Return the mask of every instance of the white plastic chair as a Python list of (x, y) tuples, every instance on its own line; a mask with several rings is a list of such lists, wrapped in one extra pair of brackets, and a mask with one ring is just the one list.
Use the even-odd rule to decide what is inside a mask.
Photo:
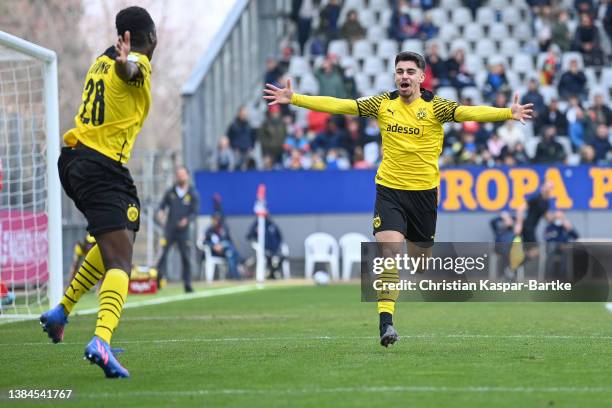
[(224, 257), (215, 256), (212, 254), (212, 250), (210, 246), (204, 243), (204, 237), (203, 232), (205, 231), (201, 228), (198, 229), (198, 233), (196, 241), (196, 246), (199, 250), (203, 252), (205, 257), (203, 264), (204, 264), (204, 275), (206, 283), (211, 283), (214, 279), (214, 275), (216, 267), (219, 266), (220, 268), (220, 276), (223, 270), (223, 274), (224, 276), (227, 269), (227, 263)]
[(451, 11), (452, 20), (453, 24), (461, 26), (466, 26), (472, 23), (472, 15), (470, 10), (466, 7), (457, 7)]
[(354, 262), (361, 263), (361, 242), (371, 242), (368, 238), (362, 234), (356, 233), (347, 233), (340, 238), (339, 242), (342, 253), (342, 279), (346, 281), (350, 280), (352, 266)]
[(332, 279), (337, 280), (339, 279), (339, 247), (334, 237), (326, 233), (313, 233), (306, 238), (304, 243), (305, 247), (305, 279), (311, 279), (314, 272), (315, 263), (329, 263), (331, 272)]
[(492, 8), (488, 7), (479, 7), (476, 13), (476, 22), (482, 26), (488, 26), (493, 23), (495, 22), (495, 12)]
[(340, 57), (345, 57), (349, 55), (349, 48), (347, 40), (341, 39), (336, 39), (338, 40), (334, 40), (330, 41), (328, 48), (328, 54), (335, 54)]
[(389, 39), (384, 39), (379, 42), (377, 46), (377, 56), (380, 58), (394, 58), (398, 51), (398, 46), (396, 41)]
[(421, 40), (415, 39), (407, 39), (402, 42), (402, 47), (401, 51), (408, 51), (415, 52), (421, 54), (423, 54), (423, 45)]
[(509, 37), (509, 35), (508, 30), (505, 24), (501, 23), (495, 23), (490, 25), (489, 29), (489, 33), (488, 37), (491, 39), (495, 40), (502, 41)]
[(384, 71), (384, 67), (383, 63), (381, 59), (377, 57), (369, 57), (364, 60), (364, 64), (362, 70), (363, 73), (370, 75), (376, 75)]
[(526, 74), (533, 73), (535, 70), (532, 56), (528, 54), (522, 53), (516, 53), (513, 59), (512, 67), (513, 71), (520, 73), (524, 73)]
[(364, 59), (373, 55), (372, 45), (371, 45), (370, 41), (362, 39), (363, 40), (358, 40), (354, 43), (353, 48), (352, 56), (356, 59)]

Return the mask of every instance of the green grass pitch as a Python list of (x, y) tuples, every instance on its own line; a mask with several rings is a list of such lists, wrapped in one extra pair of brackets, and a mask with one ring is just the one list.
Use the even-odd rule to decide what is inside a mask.
[[(599, 303), (399, 303), (395, 323), (402, 339), (387, 350), (378, 345), (375, 303), (360, 303), (359, 285), (322, 286), (280, 286), (236, 294), (126, 309), (112, 344), (127, 349), (120, 359), (133, 375), (130, 380), (106, 380), (101, 370), (81, 359), (84, 347), (91, 337), (96, 315), (72, 316), (62, 345), (51, 345), (36, 321), (0, 324), (0, 406), (43, 406), (40, 402), (8, 400), (8, 389), (73, 389), (73, 400), (50, 403), (54, 406), (119, 407), (175, 406), (180, 407), (337, 407), (409, 406), (424, 407), (607, 407), (612, 406), (612, 315)], [(93, 304), (95, 297), (90, 294), (83, 302)], [(144, 298), (131, 295), (131, 301)]]

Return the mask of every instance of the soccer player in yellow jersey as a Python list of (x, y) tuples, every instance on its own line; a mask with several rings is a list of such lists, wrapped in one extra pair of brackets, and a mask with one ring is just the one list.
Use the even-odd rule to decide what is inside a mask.
[[(520, 105), (516, 94), (511, 108), (497, 108), (482, 106), (461, 106), (455, 102), (444, 99), (420, 87), (424, 80), (425, 60), (419, 53), (402, 52), (396, 56), (394, 79), (397, 90), (354, 100), (302, 95), (292, 92), (290, 80), (283, 89), (267, 83), (264, 97), (271, 104), (291, 104), (313, 110), (337, 114), (346, 114), (377, 118), (382, 137), (383, 158), (376, 175), (376, 199), (373, 223), (374, 234), (377, 242), (382, 243), (383, 256), (392, 257), (401, 252), (404, 240), (408, 241), (409, 256), (429, 255), (434, 241), (437, 214), (439, 175), (438, 160), (443, 144), (443, 123), (454, 121), (473, 121), (484, 122), (514, 119), (523, 122), (532, 116), (532, 104)], [(398, 291), (378, 291), (379, 328), (381, 345), (386, 347), (399, 339), (393, 324), (392, 317), (398, 295)], [(380, 277), (383, 282), (397, 282), (399, 278), (397, 269), (384, 270)]]
[(58, 161), (59, 174), (63, 188), (88, 221), (87, 231), (95, 238), (96, 244), (90, 249), (59, 304), (41, 316), (40, 322), (54, 343), (62, 341), (67, 317), (81, 296), (103, 278), (99, 294), (100, 304), (94, 337), (85, 349), (85, 358), (100, 366), (108, 378), (129, 377), (129, 373), (116, 359), (110, 347), (111, 338), (118, 324), (127, 295), (135, 234), (138, 230), (140, 205), (133, 179), (124, 164), (129, 160), (131, 149), (148, 113), (151, 102), (151, 59), (157, 43), (155, 24), (147, 11), (139, 7), (130, 7), (120, 11), (116, 16), (117, 42), (94, 61), (86, 75), (82, 101), (75, 117), (75, 127), (64, 134), (65, 145)]

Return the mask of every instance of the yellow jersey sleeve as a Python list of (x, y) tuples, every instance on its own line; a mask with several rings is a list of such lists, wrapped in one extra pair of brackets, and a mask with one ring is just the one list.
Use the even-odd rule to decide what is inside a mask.
[(455, 111), (460, 105), (456, 102), (445, 99), (438, 96), (434, 96), (432, 101), (433, 107), (434, 115), (439, 122), (443, 124), (443, 123), (455, 121)]
[(359, 116), (366, 117), (378, 118), (381, 105), (384, 100), (390, 99), (390, 92), (385, 92), (385, 93), (373, 96), (362, 97), (356, 100), (358, 109)]
[(490, 122), (503, 121), (512, 119), (512, 113), (510, 108), (498, 108), (486, 106), (459, 106), (455, 112), (455, 120), (458, 122), (470, 121), (485, 122)]
[(357, 115), (359, 111), (355, 100), (349, 99), (344, 99), (325, 96), (316, 96), (304, 95), (296, 93), (293, 93), (290, 103), (294, 105), (311, 110), (333, 114), (340, 114)]

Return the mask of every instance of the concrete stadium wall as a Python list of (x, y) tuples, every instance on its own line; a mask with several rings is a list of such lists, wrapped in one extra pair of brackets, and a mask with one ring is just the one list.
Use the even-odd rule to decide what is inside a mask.
[[(372, 220), (371, 214), (331, 214), (327, 215), (273, 216), (273, 220), (279, 225), (284, 237), (290, 248), (291, 258), (304, 258), (304, 240), (310, 234), (316, 232), (328, 232), (338, 240), (344, 233), (355, 232), (361, 233), (373, 240), (371, 224)], [(438, 216), (436, 240), (440, 242), (490, 242), (493, 238), (489, 223), (495, 213), (446, 213), (440, 212)], [(571, 211), (566, 213), (582, 238), (612, 239), (612, 211)], [(227, 218), (232, 236), (239, 250), (245, 256), (251, 254), (252, 250), (245, 239), (248, 229), (254, 220), (254, 216), (233, 216)], [(208, 217), (201, 217), (200, 225), (206, 225)], [(539, 234), (541, 235), (545, 223), (541, 221)]]

